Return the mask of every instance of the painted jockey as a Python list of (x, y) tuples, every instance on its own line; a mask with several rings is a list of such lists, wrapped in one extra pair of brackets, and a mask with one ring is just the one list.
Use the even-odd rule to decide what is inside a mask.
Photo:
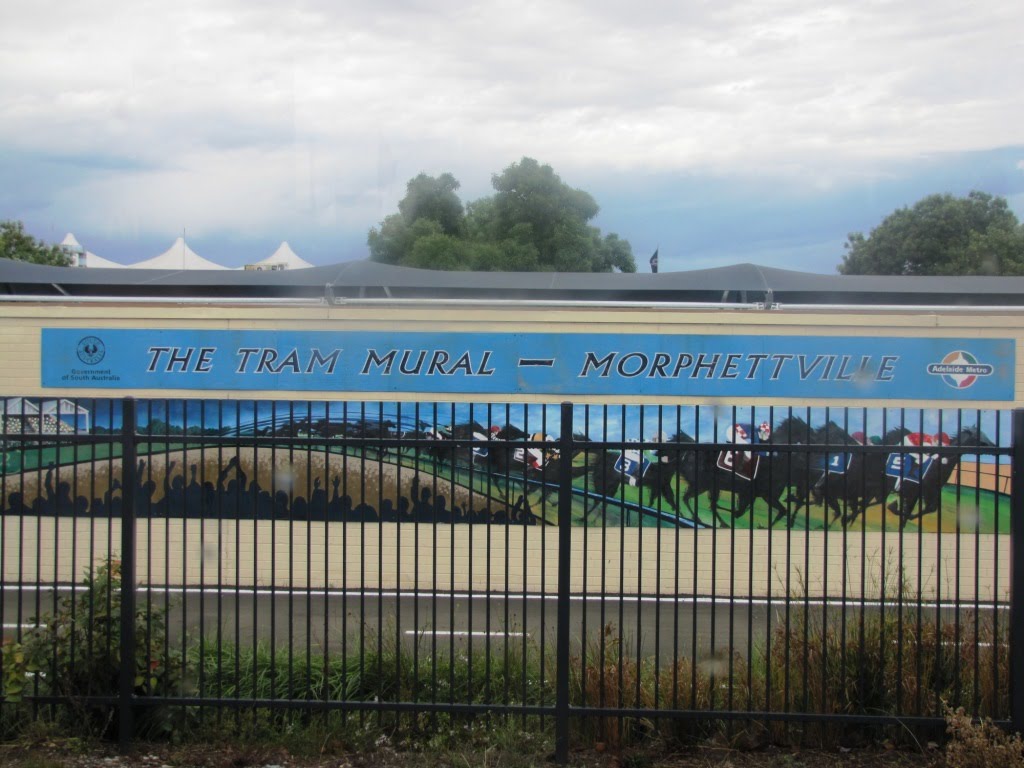
[[(924, 449), (934, 446), (946, 446), (950, 445), (950, 439), (947, 433), (941, 432), (934, 435), (921, 432), (912, 432), (905, 436), (903, 441), (904, 445)], [(934, 458), (938, 454), (929, 454)]]
[(741, 444), (750, 444), (750, 439), (748, 431), (750, 425), (738, 424), (732, 424), (727, 430), (726, 438), (727, 442), (731, 442)]
[[(908, 455), (909, 459), (916, 467), (907, 474), (907, 478), (919, 481), (927, 474), (932, 465), (933, 461), (940, 458), (939, 454), (927, 450), (933, 447), (949, 446), (951, 442), (948, 434), (944, 432), (939, 432), (933, 435), (922, 432), (911, 432), (904, 436), (903, 442), (904, 446), (919, 448), (920, 452)], [(940, 462), (944, 464), (949, 461), (949, 457), (943, 456)]]
[[(536, 470), (542, 469), (545, 464), (558, 456), (558, 452), (557, 447), (536, 446), (529, 448), (526, 452), (528, 466)], [(541, 433), (535, 433), (530, 436), (531, 442), (555, 442), (552, 436)]]
[(499, 430), (497, 426), (492, 426), (486, 435), (477, 431), (473, 431), (472, 438), (475, 442), (481, 444), (472, 446), (472, 456), (474, 462), (486, 460), (489, 456), (489, 447), (485, 444), (494, 438)]
[(630, 486), (637, 486), (642, 480), (651, 463), (636, 444), (638, 440), (630, 439), (617, 457), (613, 465), (615, 470), (623, 476)]
[[(932, 436), (932, 444), (936, 446), (951, 446), (951, 440), (948, 434), (944, 432), (939, 432)], [(947, 464), (950, 460), (951, 456), (945, 455), (940, 458), (940, 464)], [(939, 458), (939, 454), (933, 454), (934, 457)]]
[[(748, 424), (734, 424), (727, 429), (726, 440), (737, 444), (746, 445), (753, 443), (767, 443), (771, 436), (771, 426), (766, 420), (754, 427)], [(746, 461), (751, 461), (753, 456), (751, 451), (737, 452)]]
[[(726, 441), (740, 445), (749, 445), (751, 442), (750, 431), (752, 431), (750, 425), (738, 424), (731, 425), (727, 430), (726, 435)], [(752, 459), (753, 454), (748, 451), (733, 451), (731, 460), (727, 465), (732, 466), (738, 459), (742, 465), (748, 464)]]

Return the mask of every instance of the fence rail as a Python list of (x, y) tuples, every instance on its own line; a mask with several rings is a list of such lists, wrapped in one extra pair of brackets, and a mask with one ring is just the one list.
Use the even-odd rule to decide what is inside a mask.
[(159, 713), (301, 709), (364, 718), (492, 713), (537, 718), (555, 728), (558, 758), (566, 759), (571, 721), (589, 724), (601, 740), (616, 740), (647, 720), (699, 729), (704, 722), (940, 725), (947, 704), (1024, 729), (1024, 672), (1008, 650), (1024, 633), (1022, 568), (1011, 568), (1022, 542), (1024, 412), (637, 406), (81, 400), (8, 399), (0, 404), (3, 456), (0, 620), (5, 640), (0, 672), (8, 718), (26, 703), (112, 707), (123, 745)]

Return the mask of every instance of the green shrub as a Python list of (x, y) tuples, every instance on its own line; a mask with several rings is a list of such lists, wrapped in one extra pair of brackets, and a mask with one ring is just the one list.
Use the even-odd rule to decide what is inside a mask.
[[(37, 697), (58, 697), (66, 701), (70, 712), (69, 724), (75, 729), (83, 727), (92, 735), (105, 736), (116, 734), (117, 706), (85, 701), (89, 697), (116, 697), (120, 694), (122, 597), (121, 565), (117, 560), (103, 562), (81, 582), (86, 589), (62, 599), (55, 613), (34, 618), (36, 626), (24, 633), (20, 642), (10, 639), (2, 648), (3, 670), (0, 693), (7, 705), (16, 705)], [(135, 673), (133, 689), (136, 696), (166, 696), (179, 692), (181, 677), (181, 654), (167, 647), (165, 611), (143, 607), (135, 610)], [(145, 733), (153, 735), (170, 728), (165, 709), (139, 706), (136, 721)]]

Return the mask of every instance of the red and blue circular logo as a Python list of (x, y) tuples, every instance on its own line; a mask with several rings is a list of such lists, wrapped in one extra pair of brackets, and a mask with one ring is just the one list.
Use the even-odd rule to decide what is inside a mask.
[(939, 375), (947, 385), (955, 389), (967, 389), (975, 383), (979, 377), (991, 375), (994, 370), (993, 366), (979, 362), (976, 357), (969, 352), (962, 350), (957, 350), (946, 354), (940, 363), (933, 363), (928, 366), (927, 370), (930, 375)]

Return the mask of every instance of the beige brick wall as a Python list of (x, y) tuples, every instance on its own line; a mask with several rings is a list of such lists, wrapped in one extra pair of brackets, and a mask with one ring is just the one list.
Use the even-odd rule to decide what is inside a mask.
[[(824, 597), (874, 598), (896, 596), (902, 582), (905, 596), (930, 599), (1007, 600), (1009, 593), (1009, 536), (957, 535), (869, 533), (701, 530), (637, 529), (573, 529), (571, 589), (574, 593), (651, 594)], [(330, 523), (157, 519), (138, 521), (138, 581), (158, 585), (223, 585), (405, 590), (556, 592), (558, 531), (554, 527)], [(114, 557), (120, 550), (120, 525), (118, 521), (3, 517), (3, 581), (69, 582), (80, 579), (90, 562), (105, 558), (110, 540)]]

